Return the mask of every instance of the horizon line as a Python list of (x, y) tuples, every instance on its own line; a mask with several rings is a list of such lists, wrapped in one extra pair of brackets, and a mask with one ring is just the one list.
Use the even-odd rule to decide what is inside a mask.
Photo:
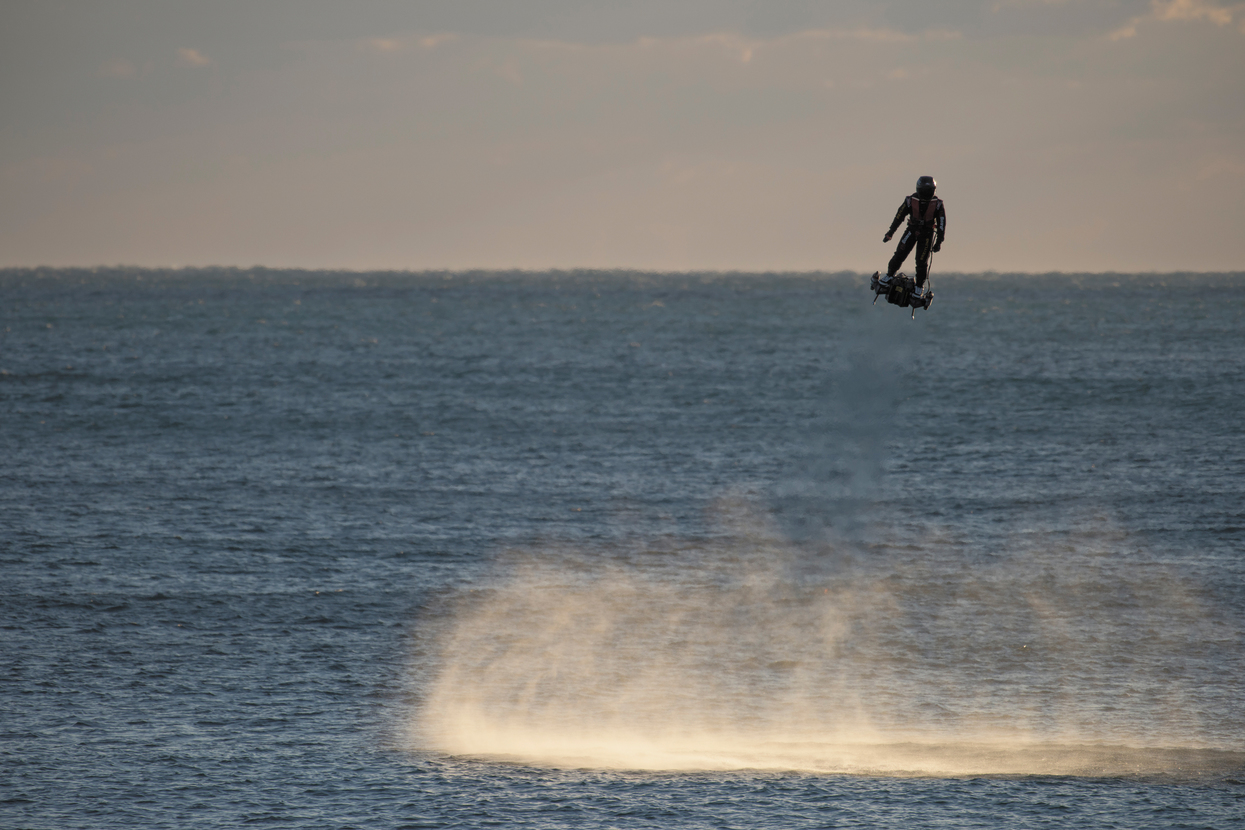
[[(355, 275), (422, 276), (440, 276), (448, 278), (459, 276), (615, 275), (677, 276), (869, 276), (870, 272), (851, 269), (789, 269), (767, 270), (695, 268), (675, 269), (658, 269), (627, 267), (559, 267), (537, 268), (513, 267), (421, 268), (396, 269), (377, 268), (270, 266), (259, 264), (248, 266), (224, 265), (175, 265), (161, 266), (116, 264), (112, 265), (67, 265), (0, 266), (0, 276), (36, 275), (42, 272), (73, 272), (111, 275), (134, 274), (157, 274), (170, 276), (178, 274), (214, 272), (229, 274), (255, 273), (324, 275), (345, 274)], [(1065, 271), (1059, 270), (1033, 271), (984, 269), (971, 271), (952, 270), (933, 272), (941, 276), (982, 277), (1014, 276), (1019, 277), (1064, 276), (1216, 276), (1245, 277), (1245, 270), (1227, 270)]]

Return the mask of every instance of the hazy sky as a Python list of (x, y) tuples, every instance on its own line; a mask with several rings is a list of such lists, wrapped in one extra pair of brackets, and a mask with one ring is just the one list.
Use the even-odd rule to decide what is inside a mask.
[(883, 267), (893, 247), (880, 241), (894, 211), (922, 173), (936, 176), (948, 210), (948, 238), (935, 270), (1245, 270), (1245, 4), (1204, 0), (758, 0), (448, 0), (210, 0), (2, 0), (0, 9), (0, 265), (249, 265), (368, 268), (634, 267), (647, 269), (868, 270)]

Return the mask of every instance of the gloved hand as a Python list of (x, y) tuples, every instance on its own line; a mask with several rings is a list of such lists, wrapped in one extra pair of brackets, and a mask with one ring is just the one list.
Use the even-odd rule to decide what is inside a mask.
[(935, 241), (934, 246), (933, 244), (932, 252), (936, 253), (941, 250), (942, 240), (940, 239)]
[(883, 237), (883, 242), (886, 243), (890, 241), (892, 239), (893, 233), (889, 232)]

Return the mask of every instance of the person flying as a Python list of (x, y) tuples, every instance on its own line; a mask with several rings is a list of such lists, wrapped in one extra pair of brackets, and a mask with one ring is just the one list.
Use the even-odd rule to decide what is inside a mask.
[(915, 192), (904, 199), (882, 241), (889, 242), (900, 223), (907, 219), (908, 224), (893, 256), (889, 261), (885, 281), (893, 278), (915, 245), (916, 249), (916, 296), (921, 297), (928, 274), (931, 254), (940, 250), (945, 237), (946, 216), (943, 201), (935, 197), (936, 183), (932, 176), (921, 176), (917, 181)]

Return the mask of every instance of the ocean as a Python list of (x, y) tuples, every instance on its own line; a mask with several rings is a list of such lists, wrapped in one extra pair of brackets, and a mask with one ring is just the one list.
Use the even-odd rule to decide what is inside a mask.
[(1245, 274), (935, 275), (930, 311), (872, 305), (864, 274), (391, 273), (105, 268), (0, 270), (0, 672), (0, 826), (16, 828), (175, 828), (259, 825), (300, 828), (1051, 828), (1234, 828), (1245, 822)]

